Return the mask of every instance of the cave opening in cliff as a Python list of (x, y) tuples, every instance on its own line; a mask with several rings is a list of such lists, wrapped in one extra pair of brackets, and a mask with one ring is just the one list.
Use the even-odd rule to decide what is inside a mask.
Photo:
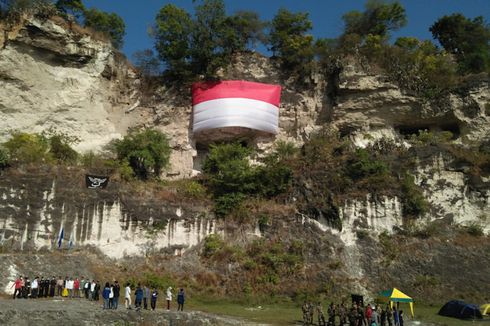
[(395, 129), (403, 138), (408, 139), (414, 135), (420, 135), (421, 132), (431, 132), (435, 133), (442, 132), (450, 132), (452, 136), (451, 137), (451, 141), (459, 138), (461, 134), (460, 126), (456, 123), (448, 123), (446, 124), (440, 124), (412, 125), (400, 125), (395, 127)]

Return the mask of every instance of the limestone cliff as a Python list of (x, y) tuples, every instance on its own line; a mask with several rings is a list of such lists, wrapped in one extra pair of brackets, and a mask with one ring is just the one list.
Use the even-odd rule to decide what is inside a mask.
[(114, 50), (107, 41), (98, 39), (93, 32), (85, 31), (78, 26), (70, 26), (62, 19), (54, 19), (43, 20), (31, 17), (24, 17), (17, 24), (0, 24), (0, 103), (0, 139), (5, 140), (11, 130), (19, 130), (29, 132), (40, 132), (53, 128), (80, 139), (77, 149), (83, 151), (98, 150), (112, 139), (124, 135), (135, 119), (136, 114), (125, 113), (136, 101), (138, 80), (135, 72), (120, 53)]
[[(433, 245), (438, 251), (419, 259), (400, 254), (388, 263), (377, 249), (376, 236), (387, 236), (404, 227), (402, 202), (398, 194), (349, 198), (339, 205), (342, 230), (333, 229), (322, 219), (315, 220), (294, 210), (283, 212), (286, 217), (271, 223), (267, 232), (257, 226), (238, 226), (232, 221), (216, 220), (207, 202), (182, 197), (163, 189), (143, 189), (114, 181), (107, 190), (90, 191), (83, 188), (81, 181), (84, 171), (58, 168), (38, 170), (5, 171), (0, 180), (0, 242), (6, 250), (32, 250), (49, 251), (57, 248), (57, 238), (61, 228), (79, 248), (97, 247), (103, 255), (114, 258), (141, 256), (156, 252), (178, 255), (189, 253), (189, 265), (182, 267), (182, 261), (169, 263), (168, 270), (186, 268), (189, 273), (206, 273), (206, 266), (202, 265), (194, 251), (209, 233), (219, 233), (232, 242), (248, 242), (252, 239), (300, 239), (309, 246), (305, 253), (309, 270), (302, 270), (298, 279), (305, 283), (320, 279), (347, 280), (356, 291), (365, 292), (374, 288), (368, 276), (376, 273), (378, 282), (404, 281), (374, 270), (369, 258), (391, 270), (401, 266), (401, 259), (412, 259), (413, 267), (407, 267), (407, 272), (417, 273), (426, 259), (432, 259), (441, 267), (445, 257), (452, 249), (441, 242), (428, 243), (411, 239), (402, 240), (412, 247)], [(138, 77), (127, 61), (105, 41), (94, 34), (55, 18), (47, 20), (25, 17), (16, 25), (0, 26), (0, 140), (4, 140), (12, 129), (36, 133), (52, 128), (80, 138), (77, 150), (99, 150), (112, 139), (124, 136), (129, 128), (149, 126), (159, 129), (169, 136), (172, 148), (171, 165), (165, 173), (166, 178), (182, 179), (198, 174), (207, 149), (206, 141), (193, 139), (191, 125), (192, 108), (189, 88), (179, 85), (163, 83), (150, 92), (142, 92)], [(404, 91), (387, 76), (363, 66), (351, 58), (346, 57), (339, 72), (331, 75), (314, 72), (299, 85), (279, 68), (274, 60), (255, 53), (236, 56), (227, 68), (220, 72), (223, 78), (280, 84), (283, 88), (278, 135), (274, 137), (250, 133), (244, 140), (260, 152), (268, 152), (277, 140), (286, 140), (301, 146), (316, 131), (326, 126), (336, 128), (342, 136), (350, 137), (356, 146), (364, 147), (378, 140), (389, 140), (398, 146), (409, 147), (406, 137), (420, 130), (451, 131), (454, 142), (470, 149), (487, 145), (490, 138), (490, 85), (488, 77), (470, 81), (458, 92), (449, 93), (437, 102), (426, 100)], [(415, 153), (415, 163), (411, 172), (430, 204), (430, 212), (415, 223), (423, 226), (440, 219), (447, 225), (480, 223), (486, 233), (490, 232), (490, 177), (487, 170), (479, 176), (469, 173), (470, 167), (450, 153), (429, 150)], [(232, 286), (246, 282), (232, 262), (216, 269), (230, 279), (215, 279), (216, 283)], [(12, 263), (4, 272), (3, 280), (14, 275), (22, 268)], [(487, 239), (478, 251), (485, 264), (489, 261)], [(439, 287), (458, 281), (455, 275), (445, 275)], [(457, 257), (464, 257), (464, 244), (457, 243)], [(419, 280), (412, 279), (403, 283), (412, 286)], [(479, 261), (473, 258), (468, 265), (477, 266)]]

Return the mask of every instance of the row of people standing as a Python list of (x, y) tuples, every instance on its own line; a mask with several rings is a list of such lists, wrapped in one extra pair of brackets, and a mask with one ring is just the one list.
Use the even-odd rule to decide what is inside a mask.
[(389, 304), (384, 308), (378, 305), (372, 307), (369, 303), (366, 307), (354, 302), (350, 308), (346, 307), (344, 303), (338, 304), (331, 303), (328, 307), (327, 313), (328, 315), (328, 320), (324, 313), (320, 302), (314, 304), (305, 301), (302, 307), (304, 325), (313, 325), (314, 317), (316, 311), (319, 326), (333, 326), (338, 325), (342, 326), (346, 325), (353, 326), (404, 326), (403, 313), (402, 309), (399, 311), (396, 306), (392, 308)]
[[(85, 298), (91, 301), (98, 301), (102, 295), (104, 309), (117, 309), (119, 304), (119, 300), (121, 288), (117, 280), (112, 283), (106, 282), (103, 288), (98, 280), (90, 280), (83, 277), (80, 279), (66, 276), (65, 278), (59, 277), (46, 278), (37, 276), (32, 281), (27, 277), (19, 276), (11, 286), (15, 287), (13, 299), (20, 298), (39, 298), (54, 297)], [(155, 310), (158, 296), (158, 291), (154, 287), (151, 291), (148, 286), (142, 286), (139, 282), (134, 294), (135, 298), (134, 305), (136, 309), (148, 309), (148, 303), (154, 311)], [(130, 309), (132, 304), (131, 297), (131, 285), (127, 283), (124, 290), (126, 308)], [(178, 310), (183, 311), (185, 300), (185, 293), (181, 287), (177, 295)], [(168, 311), (170, 307), (173, 297), (173, 291), (172, 287), (168, 287), (166, 291), (166, 305)]]
[[(13, 299), (26, 298), (24, 299), (30, 298), (34, 299), (37, 298), (42, 298), (60, 296), (73, 298), (74, 297), (81, 297), (81, 291), (90, 281), (82, 277), (81, 279), (69, 277), (62, 278), (60, 275), (57, 279), (54, 275), (52, 278), (36, 276), (32, 281), (27, 277), (19, 276), (11, 286), (16, 288), (14, 290)], [(93, 279), (94, 286), (98, 283)]]
[[(150, 288), (146, 286), (142, 286), (139, 282), (134, 293), (135, 299), (134, 304), (135, 310), (141, 310), (143, 304), (143, 309), (148, 309), (148, 301), (150, 301), (152, 311), (155, 310), (158, 297), (158, 292), (156, 288), (153, 288), (150, 292)], [(132, 291), (129, 283), (127, 283), (125, 289), (125, 306), (127, 309), (131, 309), (132, 302), (131, 295)], [(185, 300), (185, 293), (182, 287), (177, 294), (178, 311), (183, 311)], [(166, 306), (167, 310), (170, 310), (173, 297), (173, 291), (172, 287), (168, 287), (166, 291)], [(104, 299), (110, 298), (111, 289), (108, 283), (106, 283), (106, 287), (104, 289)]]

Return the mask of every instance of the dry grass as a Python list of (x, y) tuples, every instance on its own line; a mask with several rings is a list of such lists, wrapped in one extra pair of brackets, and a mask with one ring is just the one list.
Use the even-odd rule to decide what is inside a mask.
[(80, 25), (75, 22), (71, 22), (60, 16), (54, 16), (50, 17), (51, 21), (67, 30), (69, 30), (76, 34), (92, 37), (95, 40), (101, 41), (106, 43), (110, 43), (110, 36), (105, 33), (100, 32), (96, 31), (89, 27), (84, 27)]

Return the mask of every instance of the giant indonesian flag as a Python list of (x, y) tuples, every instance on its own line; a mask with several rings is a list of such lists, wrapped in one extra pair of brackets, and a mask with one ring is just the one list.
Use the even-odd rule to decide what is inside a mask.
[(249, 128), (274, 134), (278, 133), (278, 124), (281, 86), (253, 82), (241, 81), (221, 81), (219, 82), (210, 82), (196, 83), (192, 85), (193, 107), (193, 132), (195, 133), (207, 130), (226, 127), (242, 127)]

